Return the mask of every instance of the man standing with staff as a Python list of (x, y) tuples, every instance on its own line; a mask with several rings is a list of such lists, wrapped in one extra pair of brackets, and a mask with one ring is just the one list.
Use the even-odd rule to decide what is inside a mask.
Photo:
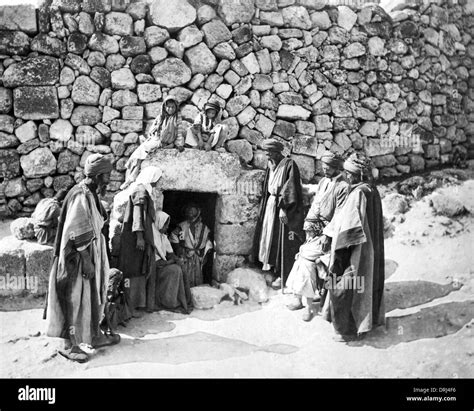
[(272, 285), (274, 289), (283, 288), (294, 261), (295, 255), (304, 239), (303, 229), (303, 200), (300, 174), (297, 164), (291, 159), (283, 155), (283, 144), (275, 139), (265, 139), (262, 146), (266, 152), (269, 162), (264, 181), (263, 194), (254, 240), (254, 259), (262, 263), (264, 272), (272, 270), (276, 278)]

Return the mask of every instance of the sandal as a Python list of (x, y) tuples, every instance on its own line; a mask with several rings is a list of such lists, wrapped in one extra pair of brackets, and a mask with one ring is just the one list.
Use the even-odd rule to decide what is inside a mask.
[(356, 335), (349, 335), (337, 334), (333, 336), (333, 340), (337, 342), (347, 342), (354, 341), (358, 338), (357, 337)]
[(69, 349), (59, 350), (59, 354), (68, 359), (79, 363), (83, 363), (87, 362), (89, 358), (87, 354), (78, 347), (76, 346), (73, 347)]
[(121, 340), (121, 339), (120, 335), (116, 334), (111, 335), (107, 336), (103, 334), (101, 334), (96, 340), (97, 342), (92, 344), (93, 348), (98, 348), (106, 346), (118, 344)]
[(308, 322), (312, 319), (314, 315), (314, 311), (310, 310), (312, 311), (307, 310), (303, 315), (302, 317), (303, 321)]
[(275, 290), (279, 290), (281, 287), (281, 279), (280, 277), (278, 278), (274, 281), (272, 282), (271, 287)]

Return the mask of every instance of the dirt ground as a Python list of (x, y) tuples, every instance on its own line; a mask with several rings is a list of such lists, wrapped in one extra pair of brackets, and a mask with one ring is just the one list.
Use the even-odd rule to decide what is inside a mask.
[[(90, 361), (85, 364), (73, 363), (56, 354), (61, 340), (46, 337), (41, 308), (0, 312), (0, 377), (29, 377), (40, 378), (63, 377), (107, 378), (134, 377), (198, 378), (203, 377), (270, 378), (314, 377), (337, 378), (355, 377), (474, 378), (474, 341), (473, 337), (474, 315), (474, 229), (474, 179), (437, 190), (462, 201), (471, 214), (453, 219), (434, 215), (427, 196), (413, 203), (403, 222), (395, 222), (395, 235), (385, 241), (386, 261), (386, 282), (385, 293), (387, 317), (386, 327), (380, 327), (360, 341), (345, 343), (334, 342), (332, 326), (317, 316), (309, 323), (301, 321), (302, 311), (289, 311), (285, 306), (288, 296), (272, 290), (270, 301), (263, 304), (251, 303), (235, 306), (230, 302), (223, 302), (212, 310), (196, 310), (188, 316), (164, 311), (147, 315), (118, 330), (123, 338), (119, 345), (93, 351)], [(0, 233), (9, 233), (3, 225)]]

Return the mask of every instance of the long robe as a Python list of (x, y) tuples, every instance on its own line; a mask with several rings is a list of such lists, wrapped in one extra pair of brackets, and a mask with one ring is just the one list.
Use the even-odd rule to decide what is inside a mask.
[(178, 264), (171, 264), (162, 266), (157, 262), (156, 277), (155, 302), (156, 308), (162, 308), (174, 311), (183, 311), (186, 313), (190, 313), (192, 304), (189, 280), (182, 269)]
[(162, 211), (158, 211), (153, 225), (155, 246), (156, 268), (155, 301), (155, 307), (158, 309), (165, 309), (190, 313), (192, 304), (189, 280), (188, 276), (184, 273), (182, 267), (176, 263), (166, 263), (173, 254), (173, 248), (166, 234), (160, 231), (170, 221), (170, 216)]
[(318, 229), (315, 237), (306, 241), (300, 248), (288, 278), (287, 283), (287, 287), (291, 293), (309, 298), (314, 298), (316, 289), (322, 287), (321, 280), (318, 276), (318, 271), (316, 265), (316, 259), (324, 255), (326, 251), (322, 247), (321, 241), (322, 231), (333, 217), (336, 210), (340, 208), (346, 199), (348, 189), (348, 185), (343, 179), (341, 173), (331, 178), (323, 177), (319, 182), (314, 195), (311, 207), (305, 219), (305, 220), (314, 224)]
[(187, 221), (182, 221), (173, 231), (170, 237), (170, 241), (178, 248), (177, 254), (184, 258), (184, 263), (183, 270), (189, 281), (190, 287), (197, 286), (203, 284), (203, 275), (202, 271), (205, 263), (208, 252), (213, 248), (212, 242), (210, 240), (210, 231), (208, 227), (200, 221), (192, 224)]
[(322, 230), (332, 219), (336, 210), (342, 206), (347, 196), (348, 185), (344, 180), (342, 174), (339, 174), (331, 178), (324, 177), (320, 180), (316, 189), (309, 212), (305, 218), (305, 221), (316, 223), (321, 223)]
[[(92, 344), (92, 339), (100, 334), (99, 323), (103, 314), (108, 282), (109, 266), (106, 250), (106, 240), (102, 232), (106, 213), (98, 199), (97, 194), (90, 191), (86, 184), (82, 182), (71, 189), (64, 201), (61, 211), (54, 249), (54, 258), (49, 280), (47, 314), (47, 336), (69, 338), (75, 344), (85, 343)], [(82, 261), (79, 250), (86, 250), (91, 256), (95, 269), (95, 276), (91, 279), (85, 279), (82, 274)]]
[(365, 183), (360, 183), (351, 187), (346, 202), (323, 232), (332, 238), (331, 248), (330, 271), (326, 285), (329, 291), (329, 296), (324, 303), (323, 312), (323, 318), (332, 322), (336, 331), (342, 335), (360, 334), (370, 331), (373, 327), (384, 324), (385, 318), (383, 297), (384, 277), (384, 253), (382, 208), (380, 196), (376, 187)]
[[(253, 252), (255, 260), (260, 260), (262, 241), (268, 248), (268, 252), (267, 263), (275, 268), (275, 273), (282, 276), (285, 283), (293, 264), (295, 256), (304, 238), (303, 229), (303, 220), (304, 216), (301, 179), (298, 167), (292, 159), (285, 158), (276, 166), (283, 168), (281, 183), (273, 190), (270, 177), (274, 173), (268, 168), (266, 172), (263, 189), (263, 196), (261, 201), (254, 239)], [(280, 222), (279, 213), (281, 209), (285, 210), (288, 218), (288, 226)], [(263, 240), (261, 235), (266, 236)]]
[[(138, 184), (131, 194), (125, 211), (120, 241), (120, 248), (118, 268), (123, 272), (127, 285), (126, 290), (128, 294), (129, 301), (131, 309), (141, 308), (154, 309), (155, 268), (155, 255), (153, 231), (153, 224), (155, 217), (154, 204), (149, 194), (143, 185)], [(137, 232), (142, 232), (145, 242), (145, 249), (140, 251), (137, 247)]]

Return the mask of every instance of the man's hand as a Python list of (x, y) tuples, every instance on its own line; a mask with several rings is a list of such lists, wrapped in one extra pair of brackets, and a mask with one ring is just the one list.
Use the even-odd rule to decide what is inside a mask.
[(86, 279), (93, 279), (95, 276), (95, 267), (93, 263), (89, 260), (85, 260), (84, 262), (83, 260), (83, 277)]
[(284, 225), (288, 225), (288, 218), (285, 210), (281, 209), (280, 208), (279, 215), (280, 220)]
[(86, 250), (80, 251), (82, 263), (82, 274), (85, 279), (90, 279), (94, 278), (95, 274), (95, 268), (94, 263), (93, 265), (89, 252)]
[(207, 142), (204, 146), (205, 151), (210, 151), (212, 148), (210, 144), (208, 143)]
[(143, 251), (145, 248), (145, 241), (143, 236), (143, 232), (139, 231), (141, 232), (137, 232), (137, 241), (136, 248), (141, 251)]

